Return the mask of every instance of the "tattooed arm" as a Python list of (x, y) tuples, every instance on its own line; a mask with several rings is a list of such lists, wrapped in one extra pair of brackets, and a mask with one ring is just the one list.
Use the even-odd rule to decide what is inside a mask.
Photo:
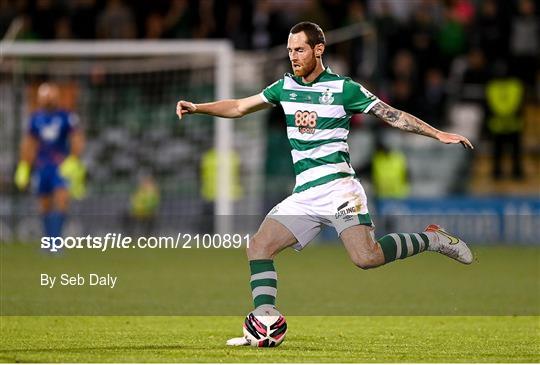
[(381, 101), (380, 101), (372, 107), (369, 113), (376, 116), (392, 126), (399, 129), (433, 138), (438, 140), (443, 143), (452, 144), (461, 143), (463, 147), (473, 149), (474, 147), (468, 139), (460, 135), (441, 131), (433, 127), (414, 116), (408, 113), (396, 109)]

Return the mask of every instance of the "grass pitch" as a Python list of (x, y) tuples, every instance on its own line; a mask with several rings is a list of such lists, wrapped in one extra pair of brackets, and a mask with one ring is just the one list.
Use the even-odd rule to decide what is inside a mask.
[[(469, 266), (458, 264), (440, 255), (428, 253), (373, 270), (361, 271), (350, 264), (341, 245), (310, 247), (301, 253), (286, 251), (275, 260), (279, 275), (278, 307), (287, 318), (290, 329), (282, 346), (274, 349), (229, 348), (224, 345), (228, 337), (240, 336), (243, 317), (250, 309), (249, 275), (243, 251), (237, 250), (120, 250), (103, 253), (77, 250), (53, 257), (40, 253), (35, 246), (0, 244), (0, 361), (11, 362), (540, 362), (540, 248), (519, 246), (473, 247), (477, 261)], [(82, 287), (44, 288), (39, 285), (39, 272), (60, 273), (112, 272), (118, 275), (119, 285), (116, 289)]]
[(228, 337), (238, 336), (242, 317), (6, 317), (2, 318), (2, 333), (0, 360), (7, 362), (536, 362), (540, 361), (539, 317), (354, 317), (294, 316), (287, 318), (290, 328), (285, 341), (280, 347), (266, 349), (250, 348), (228, 348), (224, 344)]

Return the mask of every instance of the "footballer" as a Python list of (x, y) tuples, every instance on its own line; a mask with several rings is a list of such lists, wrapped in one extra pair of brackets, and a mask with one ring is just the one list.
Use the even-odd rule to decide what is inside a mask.
[[(353, 263), (363, 269), (373, 268), (426, 251), (436, 251), (465, 264), (472, 264), (473, 256), (465, 242), (434, 224), (428, 225), (423, 232), (388, 234), (376, 240), (373, 233), (374, 225), (370, 217), (366, 195), (351, 166), (347, 141), (351, 116), (356, 113), (366, 113), (376, 116), (393, 127), (432, 138), (447, 144), (460, 144), (466, 148), (474, 148), (468, 139), (460, 135), (440, 131), (407, 112), (396, 109), (380, 100), (361, 85), (347, 77), (336, 74), (322, 64), (326, 37), (320, 27), (312, 22), (302, 22), (292, 27), (288, 39), (287, 48), (293, 73), (285, 75), (258, 94), (246, 98), (225, 100), (199, 104), (181, 100), (177, 104), (176, 113), (180, 119), (186, 114), (200, 113), (227, 118), (236, 118), (279, 104), (283, 107), (296, 179), (296, 184), (292, 194), (273, 208), (263, 221), (257, 233), (252, 237), (247, 252), (251, 274), (251, 285), (254, 307), (274, 307), (277, 293), (277, 276), (273, 260), (280, 251), (288, 247), (301, 250), (313, 240), (324, 224), (335, 228)], [(249, 340), (245, 337), (228, 340), (227, 345), (249, 345)]]
[(59, 108), (59, 86), (53, 83), (44, 83), (39, 86), (37, 93), (38, 110), (31, 114), (28, 128), (22, 139), (20, 150), (20, 157), (15, 174), (15, 185), (21, 190), (25, 190), (31, 182), (32, 189), (38, 196), (39, 210), (42, 218), (44, 235), (50, 237), (62, 237), (62, 231), (71, 194), (78, 198), (84, 195), (84, 181), (85, 169), (81, 162), (80, 157), (84, 147), (84, 136), (77, 124), (78, 117), (74, 114)]

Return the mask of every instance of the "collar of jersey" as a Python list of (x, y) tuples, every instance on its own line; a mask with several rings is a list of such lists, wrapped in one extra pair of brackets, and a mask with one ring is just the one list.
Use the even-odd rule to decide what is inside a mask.
[(311, 86), (316, 83), (320, 81), (321, 81), (322, 78), (332, 73), (330, 67), (326, 67), (312, 82), (306, 83), (303, 82), (301, 77), (293, 76), (293, 79), (299, 84), (305, 86)]

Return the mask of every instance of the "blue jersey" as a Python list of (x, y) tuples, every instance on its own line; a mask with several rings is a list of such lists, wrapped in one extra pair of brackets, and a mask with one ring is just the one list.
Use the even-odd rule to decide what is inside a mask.
[(38, 152), (36, 157), (35, 166), (38, 169), (46, 166), (59, 165), (70, 152), (69, 139), (70, 134), (76, 127), (77, 119), (76, 115), (60, 109), (51, 111), (43, 110), (36, 111), (31, 115), (29, 129), (29, 134), (36, 138), (39, 142)]

